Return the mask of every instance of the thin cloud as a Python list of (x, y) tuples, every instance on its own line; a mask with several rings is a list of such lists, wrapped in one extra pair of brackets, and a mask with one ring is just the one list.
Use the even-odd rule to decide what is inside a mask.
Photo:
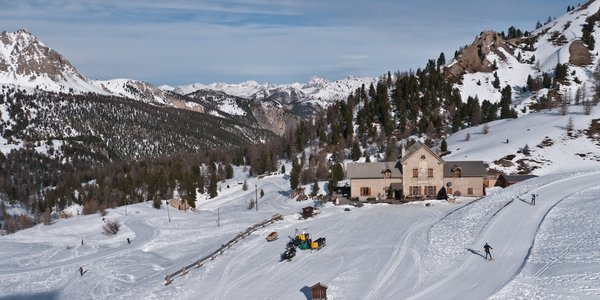
[[(492, 0), (473, 1), (375, 1), (357, 0), (337, 1), (307, 0), (303, 1), (287, 0), (276, 1), (266, 0), (193, 1), (189, 0), (152, 1), (96, 0), (78, 1), (56, 0), (50, 1), (23, 0), (5, 2), (0, 13), (0, 30), (12, 31), (25, 27), (49, 46), (60, 52), (85, 75), (91, 78), (105, 79), (124, 77), (145, 80), (158, 85), (167, 84), (175, 85), (193, 82), (238, 82), (247, 80), (268, 81), (273, 83), (302, 82), (315, 75), (334, 80), (350, 75), (375, 77), (388, 71), (414, 69), (424, 65), (427, 59), (436, 57), (444, 51), (448, 57), (459, 47), (470, 42), (483, 29), (505, 30), (511, 25), (525, 28), (534, 26), (536, 20), (563, 13), (565, 8), (560, 0), (535, 0), (525, 3), (509, 0), (500, 3)], [(535, 14), (526, 9), (528, 5), (536, 8)]]

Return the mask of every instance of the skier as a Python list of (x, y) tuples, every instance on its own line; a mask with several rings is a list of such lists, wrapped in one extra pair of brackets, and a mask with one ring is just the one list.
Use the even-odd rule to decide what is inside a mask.
[(130, 243), (130, 238), (128, 236), (127, 241), (129, 245)]
[(492, 260), (492, 256), (490, 252), (490, 249), (494, 249), (491, 246), (486, 243), (484, 246), (484, 248), (486, 255), (486, 261), (488, 258), (488, 254), (489, 256), (489, 260)]
[(84, 271), (82, 267), (80, 266), (79, 270), (80, 272), (81, 277), (82, 276)]
[(534, 205), (535, 205), (536, 201), (536, 199), (537, 195), (534, 193), (532, 193), (531, 204)]

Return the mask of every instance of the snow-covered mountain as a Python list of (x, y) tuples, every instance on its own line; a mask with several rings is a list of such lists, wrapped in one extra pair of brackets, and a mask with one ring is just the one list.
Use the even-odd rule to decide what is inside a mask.
[[(248, 81), (237, 84), (218, 83), (206, 84), (196, 83), (177, 87), (172, 91), (185, 95), (200, 91), (213, 91), (222, 92), (232, 96), (256, 100), (271, 100), (286, 104), (299, 101), (313, 103), (322, 107), (326, 107), (331, 103), (338, 100), (345, 100), (349, 94), (364, 85), (368, 87), (371, 83), (375, 83), (377, 79), (366, 77), (348, 77), (344, 79), (333, 81), (328, 80), (317, 77), (313, 77), (305, 84), (297, 83), (277, 85), (268, 83), (260, 84), (255, 81)], [(163, 87), (168, 90), (171, 87)]]
[(208, 113), (216, 116), (239, 120), (249, 125), (281, 134), (296, 120), (311, 117), (334, 101), (346, 99), (348, 95), (363, 85), (369, 86), (376, 79), (351, 77), (336, 81), (329, 81), (315, 77), (305, 84), (294, 83), (282, 85), (262, 84), (252, 81), (236, 84), (215, 83), (207, 85), (195, 84), (175, 88), (168, 86), (156, 87), (146, 82), (130, 79), (91, 80), (80, 74), (68, 60), (55, 51), (45, 45), (24, 28), (12, 33), (3, 31), (0, 41), (0, 84), (22, 88), (35, 95), (36, 90), (77, 94), (95, 93), (101, 95), (124, 97), (152, 105), (170, 107)]
[(75, 67), (66, 59), (54, 50), (48, 47), (25, 29), (22, 29), (15, 32), (8, 32), (4, 31), (0, 36), (0, 84), (6, 84), (55, 92), (74, 93), (85, 93), (89, 92), (106, 94), (88, 81), (89, 80), (77, 71)]
[[(499, 101), (501, 96), (500, 89), (508, 85), (512, 86), (514, 106), (524, 113), (529, 111), (530, 106), (540, 102), (545, 97), (558, 101), (564, 96), (574, 99), (578, 89), (591, 97), (593, 84), (592, 73), (598, 62), (598, 54), (593, 45), (589, 45), (590, 38), (584, 35), (586, 24), (593, 30), (589, 35), (596, 41), (600, 41), (600, 28), (596, 22), (600, 16), (600, 1), (589, 1), (544, 25), (525, 36), (501, 38), (498, 33), (491, 31), (482, 31), (472, 44), (465, 47), (456, 58), (449, 62), (445, 69), (447, 77), (458, 82), (456, 86), (460, 89), (463, 102), (468, 96), (477, 97), (481, 100), (488, 100), (494, 103)], [(568, 70), (565, 80), (560, 82), (557, 93), (553, 93), (547, 88), (531, 90), (527, 80), (541, 78), (545, 73), (554, 78), (557, 64), (565, 64)], [(500, 87), (493, 87), (497, 75)]]
[(93, 85), (107, 93), (144, 102), (150, 104), (162, 105), (202, 112), (204, 112), (204, 107), (198, 103), (189, 101), (180, 95), (167, 90), (163, 90), (143, 81), (128, 79), (113, 79), (109, 80), (94, 80), (90, 81)]

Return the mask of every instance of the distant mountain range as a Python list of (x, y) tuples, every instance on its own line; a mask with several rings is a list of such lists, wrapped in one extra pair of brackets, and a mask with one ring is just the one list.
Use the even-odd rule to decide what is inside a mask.
[[(83, 75), (65, 58), (47, 46), (26, 30), (22, 29), (15, 32), (3, 32), (0, 37), (0, 84), (4, 85), (3, 94), (18, 89), (20, 94), (59, 93), (97, 98), (126, 99), (150, 106), (144, 109), (174, 108), (214, 117), (226, 123), (232, 122), (254, 131), (262, 130), (281, 135), (298, 121), (312, 118), (336, 101), (343, 101), (363, 85), (367, 87), (376, 82), (377, 78), (350, 77), (335, 81), (331, 81), (315, 77), (305, 84), (296, 83), (279, 85), (249, 81), (237, 84), (218, 83), (206, 84), (197, 83), (175, 87), (165, 86), (157, 87), (142, 81), (131, 79), (91, 80)], [(463, 46), (443, 67), (445, 78), (450, 81), (460, 90), (462, 101), (466, 102), (469, 97), (494, 103), (500, 101), (502, 88), (511, 85), (512, 105), (520, 116), (541, 108), (555, 107), (567, 99), (574, 104), (580, 104), (594, 97), (594, 70), (599, 57), (593, 41), (600, 40), (597, 22), (600, 18), (600, 1), (590, 1), (571, 10), (564, 15), (540, 26), (530, 33), (513, 28), (502, 34), (492, 31), (482, 31), (471, 44)], [(15, 129), (21, 129), (11, 114), (3, 113), (2, 139), (22, 142), (33, 137), (23, 134), (20, 138)], [(1, 104), (4, 112), (11, 111), (6, 104)]]
[[(201, 112), (206, 112), (205, 104), (214, 115), (236, 111), (238, 113), (245, 111), (244, 107), (236, 107), (232, 99), (241, 98), (257, 103), (265, 101), (283, 108), (290, 108), (290, 111), (306, 111), (306, 109), (293, 109), (297, 107), (309, 107), (308, 111), (312, 112), (328, 106), (332, 101), (345, 100), (348, 95), (364, 84), (368, 86), (376, 80), (372, 78), (349, 77), (343, 80), (331, 81), (314, 77), (306, 84), (295, 83), (282, 85), (262, 84), (252, 81), (236, 84), (215, 83), (206, 85), (198, 83), (175, 88), (167, 86), (156, 87), (146, 82), (130, 79), (91, 80), (83, 75), (64, 57), (47, 46), (26, 30), (22, 29), (15, 32), (2, 32), (0, 39), (0, 84), (45, 91), (78, 94), (94, 93), (128, 98), (151, 104), (169, 106)], [(206, 98), (199, 95), (207, 95), (213, 92), (218, 92), (223, 103), (211, 102), (214, 98)], [(193, 94), (194, 101), (182, 96)], [(303, 118), (308, 116), (299, 114), (297, 117)]]
[[(164, 86), (159, 88), (146, 82), (130, 79), (92, 80), (83, 75), (64, 57), (46, 45), (25, 29), (14, 32), (3, 32), (0, 36), (0, 78), (1, 92), (7, 101), (0, 102), (0, 113), (4, 112), (0, 121), (0, 143), (4, 152), (21, 147), (27, 142), (71, 139), (85, 135), (87, 141), (91, 136), (105, 143), (105, 158), (127, 158), (151, 156), (210, 148), (231, 144), (245, 144), (264, 141), (271, 134), (281, 135), (298, 120), (311, 118), (334, 101), (343, 100), (357, 88), (375, 81), (370, 78), (348, 78), (338, 81), (329, 81), (315, 77), (307, 84), (272, 85), (249, 82), (238, 84), (196, 84), (174, 88)], [(140, 115), (153, 115), (152, 124), (124, 123), (119, 130), (111, 131), (109, 126), (92, 122), (110, 122), (107, 117), (102, 119), (104, 106), (98, 102), (117, 104), (128, 106), (122, 112), (140, 111)], [(148, 136), (137, 141), (137, 135), (119, 143), (130, 141), (143, 148), (136, 151), (135, 146), (129, 145), (112, 149), (108, 142), (124, 132), (148, 131), (156, 127), (173, 128), (169, 121), (178, 122), (178, 139), (189, 140), (177, 142), (171, 140), (166, 146), (165, 139), (157, 136), (149, 140)], [(39, 119), (40, 107), (48, 108), (44, 103), (61, 97), (68, 100), (68, 108), (57, 105), (44, 112), (47, 120), (51, 115), (55, 122), (54, 126), (62, 124), (58, 129), (49, 129), (48, 124)], [(73, 110), (72, 114), (84, 114), (80, 105), (75, 103), (82, 99), (97, 110), (97, 116), (86, 118), (85, 125), (64, 111)], [(183, 110), (198, 114), (182, 118), (173, 117), (169, 109)], [(85, 114), (94, 114), (87, 106)], [(193, 146), (188, 142), (195, 140), (197, 144)], [(203, 132), (204, 136), (198, 136), (196, 132)], [(142, 145), (153, 142), (152, 147)], [(225, 130), (228, 134), (216, 134)], [(176, 150), (173, 145), (180, 145)], [(126, 115), (121, 119), (129, 119)]]

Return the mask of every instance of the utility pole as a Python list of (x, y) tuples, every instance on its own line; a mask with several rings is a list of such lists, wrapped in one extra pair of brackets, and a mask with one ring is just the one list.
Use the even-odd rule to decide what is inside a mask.
[(258, 211), (258, 202), (257, 185), (255, 182), (255, 200), (256, 198), (255, 203), (256, 211)]

